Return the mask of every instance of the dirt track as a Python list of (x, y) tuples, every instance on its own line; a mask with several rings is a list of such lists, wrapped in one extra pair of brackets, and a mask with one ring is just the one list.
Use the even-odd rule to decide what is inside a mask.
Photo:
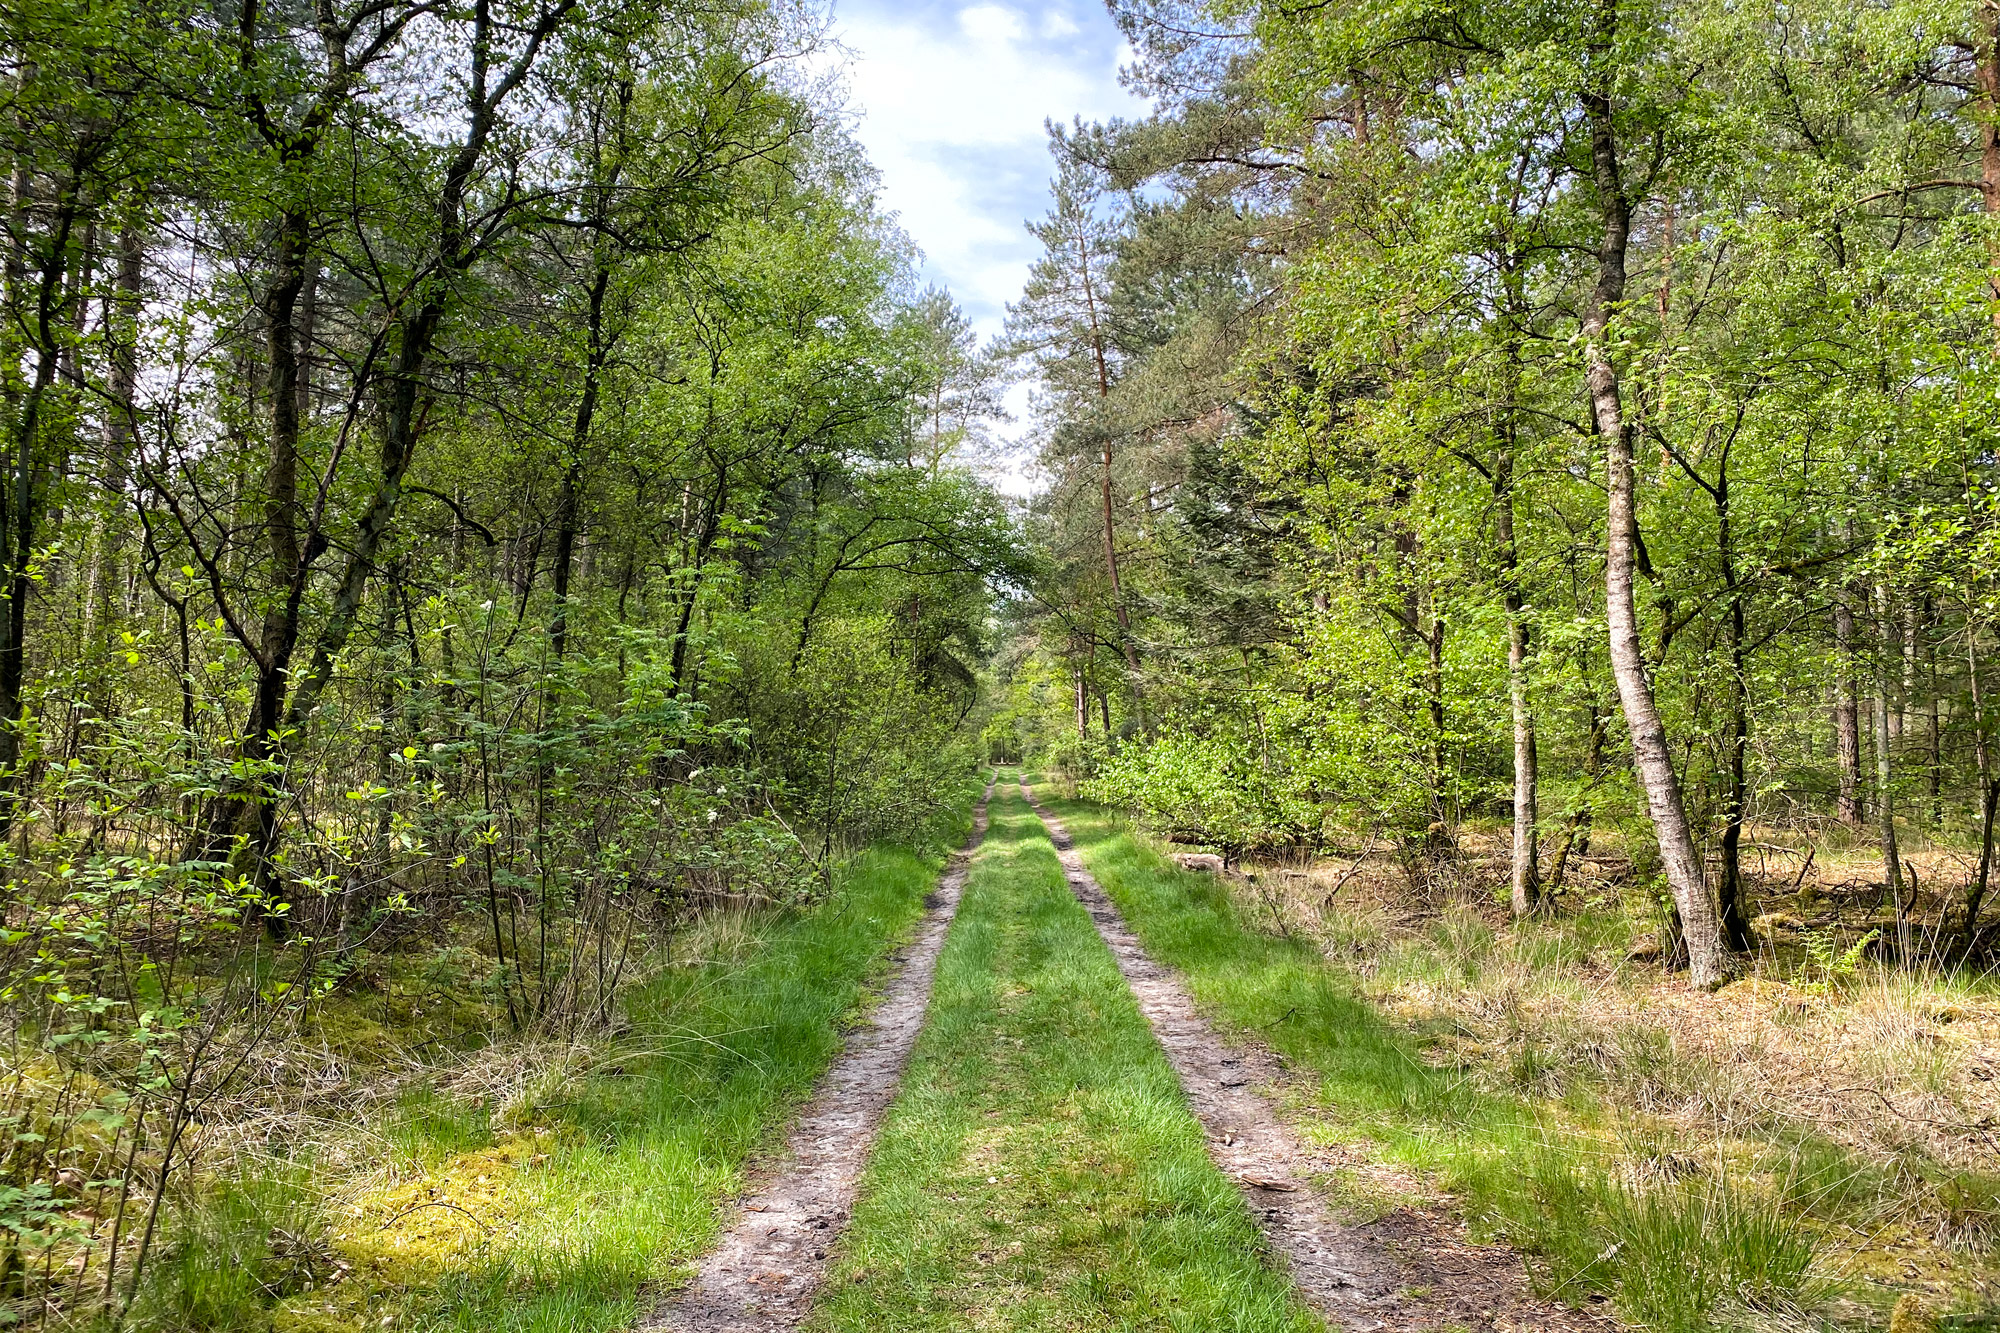
[(1346, 1333), (1409, 1333), (1433, 1329), (1602, 1331), (1616, 1326), (1587, 1314), (1533, 1299), (1519, 1257), (1504, 1247), (1471, 1245), (1450, 1220), (1406, 1207), (1370, 1224), (1349, 1226), (1335, 1219), (1307, 1183), (1315, 1162), (1260, 1090), (1281, 1083), (1285, 1073), (1269, 1052), (1222, 1039), (1200, 1015), (1178, 977), (1149, 958), (1111, 900), (1088, 872), (1063, 825), (1038, 804), (1024, 781), (1020, 787), (1054, 841), (1072, 891), (1090, 914), (1169, 1059), (1208, 1138), (1211, 1158), (1242, 1187), (1252, 1213), (1309, 1304)]
[[(1207, 1136), (1211, 1157), (1240, 1187), (1268, 1242), (1309, 1304), (1345, 1333), (1413, 1333), (1450, 1328), (1488, 1332), (1605, 1333), (1616, 1326), (1592, 1315), (1533, 1299), (1519, 1257), (1503, 1246), (1474, 1246), (1457, 1223), (1417, 1207), (1401, 1208), (1373, 1222), (1352, 1226), (1336, 1219), (1311, 1188), (1310, 1177), (1331, 1161), (1303, 1147), (1265, 1093), (1286, 1077), (1276, 1057), (1251, 1043), (1223, 1040), (1199, 1014), (1177, 976), (1148, 957), (1114, 905), (1084, 866), (1061, 822), (1035, 801), (1024, 781), (1021, 789), (1053, 840), (1072, 892), (1086, 908), (1161, 1044)], [(935, 967), (986, 826), (991, 785), (978, 803), (973, 834), (942, 877), (915, 940), (904, 950), (875, 1010), (827, 1074), (781, 1153), (761, 1172), (762, 1184), (742, 1203), (742, 1213), (685, 1288), (638, 1326), (642, 1333), (745, 1333), (796, 1328), (809, 1314), (835, 1241), (852, 1214), (859, 1178), (925, 1018)]]
[(938, 958), (966, 882), (971, 856), (985, 835), (991, 784), (978, 804), (972, 835), (943, 875), (914, 941), (896, 959), (898, 967), (865, 1024), (854, 1033), (794, 1128), (783, 1153), (762, 1171), (762, 1184), (743, 1201), (741, 1216), (700, 1266), (693, 1281), (637, 1327), (679, 1333), (747, 1333), (794, 1328), (807, 1317), (833, 1242), (850, 1218), (860, 1175), (924, 1021)]

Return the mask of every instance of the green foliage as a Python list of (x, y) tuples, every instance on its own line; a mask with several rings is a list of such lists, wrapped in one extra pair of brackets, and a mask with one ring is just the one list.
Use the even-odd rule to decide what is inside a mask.
[(1260, 755), (1256, 737), (1218, 720), (1181, 718), (1150, 743), (1129, 745), (1107, 760), (1083, 792), (1090, 798), (1137, 810), (1148, 825), (1181, 841), (1217, 845), (1231, 853), (1296, 846), (1317, 847), (1321, 832), (1321, 810), (1293, 772)]
[[(1057, 207), (1041, 230), (1046, 252), (1016, 319), (1050, 387), (1044, 463), (1054, 483), (1031, 515), (1046, 586), (1008, 665), (1023, 757), (1087, 778), (1104, 752), (1160, 747), (1159, 759), (1116, 757), (1099, 792), (1166, 828), (1212, 820), (1224, 844), (1321, 827), (1350, 845), (1381, 834), (1419, 874), (1521, 798), (1524, 893), (1598, 829), (1616, 832), (1643, 882), (1654, 868), (1622, 708), (1650, 691), (1673, 756), (1674, 798), (1739, 927), (1757, 828), (1810, 838), (1930, 840), (1966, 851), (1966, 873), (1923, 906), (1970, 949), (1992, 872), (1994, 524), (1992, 168), (1982, 155), (1995, 95), (1975, 76), (1997, 41), (1990, 13), (1967, 4), (1777, 10), (1685, 0), (1583, 6), (1132, 0), (1112, 6), (1139, 55), (1130, 76), (1158, 99), (1156, 116), (1054, 132)], [(1643, 676), (1614, 681), (1607, 586), (1610, 472), (1598, 409), (1611, 401), (1635, 451), (1633, 544)], [(1069, 683), (1121, 703), (1097, 728), (1068, 709)]]
[[(10, 846), (0, 949), (0, 1303), (85, 1320), (131, 1306), (155, 1260), (177, 1268), (160, 1321), (216, 1325), (271, 1284), (248, 1259), (206, 1285), (182, 1258), (201, 1236), (235, 1254), (255, 1218), (175, 1212), (209, 1142), (269, 1097), (311, 1100), (381, 1058), (414, 1000), (375, 989), (435, 972), (414, 1063), (495, 1042), (592, 1042), (628, 1023), (627, 996), (679, 934), (718, 910), (803, 907), (836, 890), (841, 855), (885, 838), (919, 841), (965, 781), (993, 584), (1023, 576), (1006, 508), (962, 465), (992, 404), (993, 373), (948, 300), (916, 290), (913, 251), (873, 200), (870, 169), (789, 65), (818, 40), (804, 11), (752, 2), (688, 7), (504, 0), (471, 9), (337, 3), (320, 13), (254, 4), (223, 17), (157, 4), (28, 4), (1, 17), (13, 259), (0, 290), (0, 481), (0, 773), (0, 834)], [(271, 1052), (342, 1015), (331, 1078)], [(269, 1135), (280, 1159), (311, 1137), (307, 1115)], [(409, 1151), (445, 1130), (409, 1110)]]
[(1831, 928), (1805, 932), (1801, 939), (1809, 965), (1818, 975), (1807, 983), (1808, 989), (1821, 991), (1857, 975), (1863, 958), (1881, 937), (1881, 931), (1871, 929), (1843, 949), (1839, 948), (1835, 932)]

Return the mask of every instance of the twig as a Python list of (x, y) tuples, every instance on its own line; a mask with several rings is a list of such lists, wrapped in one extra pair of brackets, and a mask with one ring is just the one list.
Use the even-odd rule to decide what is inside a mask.
[(380, 1229), (386, 1229), (404, 1217), (427, 1208), (442, 1208), (461, 1213), (488, 1234), (492, 1233), (493, 1227), (462, 1207), (445, 1201), (425, 1201), (411, 1206), (395, 1214), (383, 1223)]
[(1375, 848), (1382, 826), (1379, 821), (1371, 830), (1368, 840), (1347, 871), (1343, 873), (1326, 895), (1324, 902), (1330, 906), (1337, 895), (1359, 872)]
[(1906, 1121), (1931, 1127), (1959, 1132), (1983, 1134), (1990, 1131), (1991, 1125), (1939, 1121), (1909, 1114), (1901, 1110), (1879, 1089), (1860, 1087), (1828, 1089), (1828, 1095), (1836, 1095), (1844, 1093), (1857, 1093), (1874, 1096), (1894, 1115)]
[(1816, 854), (1816, 846), (1808, 849), (1807, 855), (1795, 880), (1791, 891), (1794, 897), (1799, 892), (1804, 878), (1813, 865)]

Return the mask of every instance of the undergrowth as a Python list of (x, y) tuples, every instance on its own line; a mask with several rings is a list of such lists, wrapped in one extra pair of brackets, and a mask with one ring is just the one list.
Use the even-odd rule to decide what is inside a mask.
[(923, 850), (877, 846), (848, 861), (822, 900), (806, 910), (715, 912), (690, 924), (625, 998), (619, 1023), (585, 1041), (500, 1043), (410, 1082), (386, 1113), (331, 1140), (340, 1151), (317, 1156), (245, 1152), (229, 1171), (196, 1183), (173, 1216), (162, 1262), (136, 1312), (138, 1327), (177, 1333), (339, 1333), (387, 1327), (491, 1333), (584, 1333), (628, 1327), (658, 1287), (675, 1282), (718, 1233), (718, 1204), (741, 1187), (744, 1164), (798, 1105), (841, 1045), (842, 1034), (892, 945), (912, 928), (949, 848), (964, 841), (977, 788), (967, 788)]

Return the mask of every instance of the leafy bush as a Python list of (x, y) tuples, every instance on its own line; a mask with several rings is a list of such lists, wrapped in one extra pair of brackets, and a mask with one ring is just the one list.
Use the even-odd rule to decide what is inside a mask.
[(1260, 762), (1257, 749), (1223, 728), (1203, 730), (1176, 724), (1148, 743), (1129, 745), (1106, 759), (1097, 777), (1083, 786), (1086, 797), (1135, 811), (1146, 825), (1178, 841), (1220, 846), (1232, 856), (1247, 849), (1318, 844), (1323, 814), (1300, 779)]

